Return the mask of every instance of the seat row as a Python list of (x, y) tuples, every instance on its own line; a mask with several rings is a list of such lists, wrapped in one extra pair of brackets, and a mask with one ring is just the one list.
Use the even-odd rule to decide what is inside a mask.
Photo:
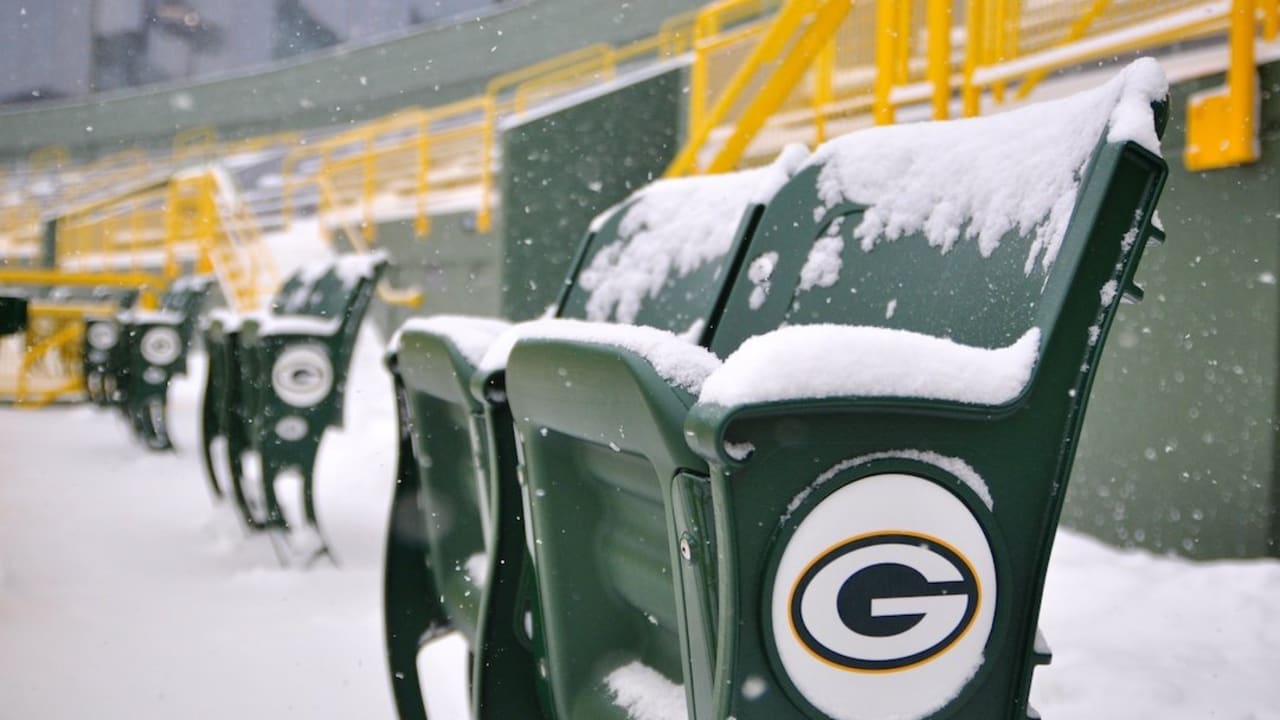
[[(387, 258), (377, 253), (345, 255), (304, 265), (284, 281), (265, 311), (242, 316), (220, 310), (210, 313), (200, 328), (209, 363), (201, 415), (201, 440), (205, 470), (214, 497), (232, 500), (247, 530), (271, 532), (284, 559), (310, 561), (329, 552), (314, 506), (313, 471), (325, 430), (342, 426), (346, 380), (359, 328)], [(298, 497), (282, 497), (277, 488), (279, 480), (290, 473), (300, 479)]]
[[(89, 400), (98, 406), (117, 408), (127, 421), (135, 437), (152, 450), (167, 450), (173, 447), (168, 428), (168, 389), (173, 377), (187, 373), (187, 358), (198, 316), (212, 281), (209, 276), (186, 276), (175, 281), (162, 297), (157, 310), (143, 310), (127, 307), (113, 314), (86, 317), (82, 353), (85, 384)], [(133, 305), (131, 296), (125, 304)]]
[(438, 317), (408, 321), (387, 350), (399, 409), (400, 455), (385, 556), (385, 629), (392, 684), (401, 718), (426, 718), (415, 657), (426, 641), (459, 630), (471, 648), (470, 698), (476, 718), (1027, 718), (1032, 669), (1050, 658), (1035, 626), (1044, 575), (1090, 387), (1119, 300), (1141, 298), (1132, 278), (1147, 242), (1163, 238), (1152, 217), (1167, 169), (1158, 152), (1168, 87), (1157, 64), (1144, 59), (1092, 92), (987, 118), (872, 129), (833, 140), (812, 153), (790, 147), (771, 166), (727, 175), (657, 181), (600, 216), (590, 227), (550, 318), (515, 325), (489, 318)]

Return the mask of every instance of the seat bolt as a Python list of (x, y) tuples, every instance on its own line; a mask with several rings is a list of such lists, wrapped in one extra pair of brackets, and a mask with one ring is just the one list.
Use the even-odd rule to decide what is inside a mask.
[(679, 541), (679, 550), (683, 559), (687, 561), (691, 560), (692, 554), (692, 549), (687, 535), (682, 535)]

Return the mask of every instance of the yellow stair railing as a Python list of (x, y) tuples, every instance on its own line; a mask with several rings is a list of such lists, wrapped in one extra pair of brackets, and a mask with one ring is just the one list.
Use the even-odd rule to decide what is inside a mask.
[[(670, 175), (724, 169), (760, 161), (784, 141), (820, 142), (830, 135), (866, 124), (895, 122), (910, 107), (909, 118), (972, 115), (1026, 98), (1054, 72), (1082, 68), (1120, 54), (1220, 36), (1230, 44), (1230, 69), (1225, 87), (1190, 101), (1186, 165), (1198, 170), (1249, 162), (1257, 157), (1255, 38), (1274, 40), (1280, 30), (1280, 0), (915, 0), (844, 2), (823, 0), (719, 0), (696, 12), (670, 18), (655, 35), (623, 46), (591, 45), (491, 79), (483, 94), (441, 107), (408, 109), (305, 144), (296, 132), (220, 143), (211, 128), (178, 132), (168, 157), (131, 150), (90, 163), (74, 163), (65, 146), (44, 147), (30, 156), (23, 170), (29, 181), (0, 196), (0, 258), (12, 264), (40, 254), (43, 216), (95, 201), (121, 185), (137, 184), (214, 155), (284, 148), (282, 213), (286, 226), (295, 214), (298, 191), (322, 178), (328, 187), (317, 203), (325, 224), (357, 218), (363, 241), (374, 242), (378, 216), (409, 211), (419, 236), (428, 233), (432, 213), (473, 204), (478, 231), (491, 230), (499, 121), (571, 92), (609, 82), (625, 64), (661, 61), (687, 52), (691, 60), (687, 126), (691, 140), (671, 166)], [(136, 198), (70, 230), (85, 257), (129, 243), (134, 258), (163, 250), (165, 199)], [(248, 234), (244, 243), (253, 248), (252, 221), (240, 208), (223, 220)]]
[[(420, 287), (395, 288), (391, 285), (389, 279), (384, 276), (379, 282), (376, 289), (379, 297), (384, 303), (416, 310), (423, 306), (424, 294)], [(362, 231), (349, 217), (340, 217), (336, 222), (338, 229), (344, 236), (353, 249), (360, 254), (370, 254), (371, 248)], [(322, 202), (332, 202), (331, 198), (333, 190), (326, 177), (321, 176), (315, 181)], [(337, 251), (335, 239), (328, 225), (322, 222), (319, 226), (322, 239), (331, 250)]]
[(45, 406), (59, 399), (78, 399), (84, 392), (82, 345), (86, 317), (113, 312), (115, 305), (98, 303), (58, 303), (34, 302), (28, 307), (28, 328), (23, 334), (0, 341), (0, 398), (13, 402), (16, 406), (33, 409)]
[(1221, 89), (1191, 98), (1188, 109), (1188, 139), (1184, 162), (1190, 170), (1207, 170), (1257, 161), (1257, 78), (1254, 48), (1257, 37), (1274, 42), (1280, 29), (1280, 0), (1066, 0), (1052, 5), (1021, 0), (968, 0), (967, 45), (961, 91), (965, 115), (980, 114), (983, 94), (996, 104), (1007, 101), (1006, 87), (1018, 85), (1011, 99), (1025, 99), (1050, 73), (1131, 52), (1153, 50), (1178, 43), (1221, 35), (1228, 43), (1227, 83)]
[[(703, 172), (723, 172), (736, 166), (750, 142), (765, 123), (781, 106), (832, 39), (853, 5), (849, 0), (787, 0), (764, 29), (750, 53), (729, 80), (713, 106), (693, 127), (690, 137), (668, 168), (667, 175), (673, 176)], [(743, 0), (730, 0), (712, 5), (700, 19), (695, 34), (695, 53), (703, 53), (720, 41), (714, 36), (708, 39), (705, 28), (718, 29), (720, 24), (701, 19), (718, 17), (723, 8), (738, 8)], [(698, 160), (713, 131), (737, 112), (728, 136), (709, 161), (703, 163)], [(734, 33), (745, 34), (755, 28), (747, 28)], [(702, 94), (695, 89), (695, 97)]]
[(494, 199), (494, 150), (499, 118), (521, 113), (537, 103), (613, 78), (619, 66), (649, 57), (658, 60), (673, 57), (689, 49), (694, 12), (668, 18), (656, 35), (615, 48), (606, 44), (594, 44), (490, 79), (483, 94), (435, 108), (410, 108), (293, 149), (284, 159), (281, 210), (283, 223), (290, 226), (297, 212), (301, 189), (318, 186), (323, 177), (329, 190), (318, 194), (317, 212), (325, 223), (355, 212), (361, 217), (360, 231), (367, 243), (376, 239), (376, 209), (380, 198), (412, 196), (416, 233), (424, 236), (429, 230), (431, 197), (476, 187), (476, 227), (481, 233), (491, 230)]

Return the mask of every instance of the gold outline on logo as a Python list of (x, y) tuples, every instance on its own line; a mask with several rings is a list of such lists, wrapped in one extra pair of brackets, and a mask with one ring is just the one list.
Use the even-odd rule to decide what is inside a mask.
[[(861, 674), (890, 674), (910, 670), (929, 663), (947, 653), (963, 639), (973, 627), (982, 609), (984, 594), (981, 578), (969, 558), (951, 544), (933, 536), (914, 531), (884, 529), (866, 533), (844, 539), (827, 547), (803, 567), (793, 583), (786, 602), (787, 623), (793, 638), (807, 653), (824, 664), (839, 670)], [(967, 567), (977, 589), (975, 610), (963, 631), (949, 643), (928, 657), (911, 664), (887, 669), (871, 669), (853, 668), (833, 662), (816, 653), (799, 635), (790, 609), (799, 585), (813, 566), (835, 550), (853, 542), (882, 535), (903, 535), (917, 538), (940, 545), (955, 554)]]

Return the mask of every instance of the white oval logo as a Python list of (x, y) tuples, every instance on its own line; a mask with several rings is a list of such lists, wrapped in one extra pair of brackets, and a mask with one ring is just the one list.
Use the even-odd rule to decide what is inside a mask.
[(176, 330), (168, 327), (155, 327), (145, 333), (140, 344), (140, 350), (143, 358), (153, 365), (168, 365), (179, 357), (181, 350), (181, 340)]
[(291, 415), (285, 417), (278, 421), (275, 427), (275, 432), (281, 439), (291, 442), (302, 439), (307, 434), (308, 426), (306, 420), (300, 417)]
[(323, 400), (328, 394), (333, 382), (333, 369), (327, 354), (322, 347), (312, 345), (303, 345), (285, 350), (275, 362), (272, 372), (272, 384), (276, 393), (284, 402), (295, 407), (304, 408), (313, 406)]
[(783, 551), (771, 591), (772, 634), (780, 662), (797, 690), (820, 711), (840, 720), (885, 720), (902, 717), (925, 717), (941, 709), (959, 693), (980, 668), (994, 621), (996, 589), (994, 561), (990, 545), (977, 519), (958, 497), (938, 483), (910, 475), (885, 474), (859, 479), (839, 489), (812, 508), (796, 528)]
[(115, 324), (111, 322), (96, 322), (89, 326), (87, 334), (88, 341), (91, 347), (100, 350), (107, 350), (115, 346), (118, 340), (119, 332)]

